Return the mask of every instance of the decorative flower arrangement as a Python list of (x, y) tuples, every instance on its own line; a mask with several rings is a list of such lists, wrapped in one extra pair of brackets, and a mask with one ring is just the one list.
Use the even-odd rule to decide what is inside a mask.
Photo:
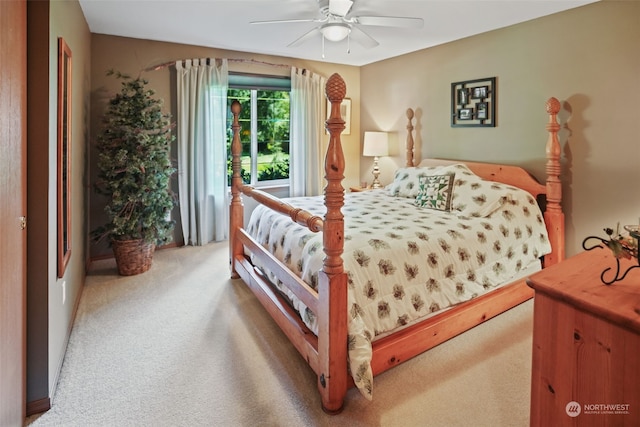
[(625, 229), (630, 233), (627, 235), (622, 235), (619, 231), (619, 223), (616, 228), (615, 237), (613, 229), (609, 228), (604, 229), (605, 233), (609, 236), (609, 240), (606, 243), (607, 247), (611, 250), (614, 256), (619, 259), (623, 258), (628, 259), (638, 258), (638, 240), (632, 236), (632, 233), (637, 233), (638, 226), (625, 226)]
[[(616, 260), (616, 268), (614, 277), (610, 280), (604, 279), (607, 272), (613, 268), (610, 267), (604, 270), (601, 275), (601, 280), (604, 284), (609, 285), (617, 281), (623, 280), (629, 271), (640, 266), (639, 242), (640, 240), (640, 226), (636, 225), (628, 225), (624, 227), (626, 234), (621, 233), (619, 224), (617, 224), (615, 233), (612, 228), (605, 228), (604, 230), (609, 239), (605, 239), (595, 236), (590, 236), (584, 239), (582, 245), (585, 250), (589, 250), (606, 247), (610, 249)], [(620, 259), (637, 260), (637, 264), (631, 266), (621, 273), (620, 264)], [(591, 246), (587, 246), (587, 240), (596, 239), (602, 243)]]

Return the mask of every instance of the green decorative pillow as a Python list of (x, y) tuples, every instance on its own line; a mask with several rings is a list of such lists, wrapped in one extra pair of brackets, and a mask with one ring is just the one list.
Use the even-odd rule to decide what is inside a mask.
[(453, 186), (455, 179), (455, 174), (440, 175), (426, 176), (420, 178), (419, 192), (415, 201), (416, 206), (424, 207), (444, 211), (450, 211), (451, 207), (451, 202), (453, 191)]
[(399, 168), (395, 173), (393, 182), (385, 187), (391, 196), (398, 197), (415, 198), (419, 191), (419, 181), (422, 177), (439, 173), (438, 170), (440, 166), (434, 167), (411, 167)]

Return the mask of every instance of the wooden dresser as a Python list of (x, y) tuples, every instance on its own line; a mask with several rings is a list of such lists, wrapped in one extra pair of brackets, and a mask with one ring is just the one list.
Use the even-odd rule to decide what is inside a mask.
[[(605, 267), (615, 267), (615, 260), (608, 249), (595, 249), (580, 254), (532, 275), (526, 282), (535, 290), (532, 368), (531, 410), (531, 426), (640, 426), (640, 268), (632, 270), (624, 280), (608, 286), (601, 283), (600, 276)], [(623, 260), (623, 269), (633, 265), (631, 261)]]

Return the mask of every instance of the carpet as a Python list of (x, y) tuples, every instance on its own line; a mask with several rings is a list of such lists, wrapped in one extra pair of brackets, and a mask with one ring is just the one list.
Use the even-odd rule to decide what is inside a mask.
[(373, 402), (367, 401), (354, 389), (349, 390), (343, 412), (333, 417), (322, 412), (314, 374), (243, 283), (229, 278), (227, 241), (199, 247), (187, 246), (156, 251), (151, 269), (139, 276), (119, 277), (113, 260), (94, 261), (86, 280), (51, 409), (47, 412), (27, 419), (26, 426), (119, 426), (368, 426), (447, 426), (529, 426), (529, 414), (533, 303), (529, 301), (375, 378)]

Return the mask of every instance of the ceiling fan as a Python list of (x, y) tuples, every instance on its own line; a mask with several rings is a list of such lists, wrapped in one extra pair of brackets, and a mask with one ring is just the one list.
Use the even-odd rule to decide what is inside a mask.
[(380, 45), (376, 40), (359, 27), (364, 26), (378, 26), (412, 28), (423, 28), (423, 18), (383, 16), (349, 16), (354, 1), (348, 0), (317, 0), (319, 8), (319, 17), (313, 18), (308, 18), (264, 21), (254, 21), (250, 24), (275, 24), (286, 23), (315, 22), (319, 25), (301, 36), (288, 45), (288, 47), (297, 46), (319, 35), (322, 36), (323, 48), (325, 39), (334, 42), (342, 41), (346, 38), (352, 39), (367, 49)]

